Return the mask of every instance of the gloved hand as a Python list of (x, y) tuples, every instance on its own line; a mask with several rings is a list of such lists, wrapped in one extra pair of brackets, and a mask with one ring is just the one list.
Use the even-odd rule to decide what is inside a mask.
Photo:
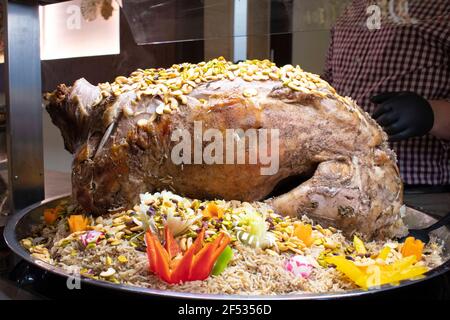
[(413, 137), (422, 136), (430, 132), (434, 124), (434, 113), (429, 102), (418, 94), (411, 92), (388, 92), (371, 97), (371, 102), (378, 105), (372, 116), (383, 128), (389, 136), (389, 141), (401, 141)]

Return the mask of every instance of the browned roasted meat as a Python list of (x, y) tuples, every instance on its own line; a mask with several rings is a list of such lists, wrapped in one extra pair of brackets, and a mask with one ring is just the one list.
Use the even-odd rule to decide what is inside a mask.
[[(168, 189), (188, 197), (233, 199), (247, 201), (266, 200), (278, 211), (287, 215), (305, 214), (322, 223), (339, 227), (349, 234), (358, 231), (368, 238), (392, 236), (405, 231), (399, 214), (402, 203), (402, 186), (394, 154), (388, 147), (385, 134), (377, 124), (350, 99), (341, 97), (325, 82), (315, 75), (304, 72), (298, 67), (286, 66), (279, 68), (268, 61), (248, 61), (235, 65), (220, 58), (207, 63), (174, 65), (171, 69), (151, 69), (135, 71), (129, 78), (118, 77), (113, 84), (106, 83), (93, 86), (83, 79), (77, 80), (71, 88), (61, 84), (53, 93), (47, 95), (47, 109), (56, 125), (61, 129), (67, 150), (74, 154), (72, 179), (73, 196), (86, 211), (98, 214), (121, 207), (128, 207), (137, 202), (140, 193)], [(194, 135), (194, 121), (202, 121), (202, 129), (216, 128), (225, 134), (226, 129), (279, 129), (279, 170), (273, 175), (261, 175), (261, 169), (269, 166), (258, 158), (256, 164), (185, 164), (175, 164), (171, 158), (171, 151), (179, 142), (170, 138), (176, 130), (185, 129)], [(284, 193), (278, 194), (287, 180), (295, 184)], [(252, 149), (248, 144), (245, 150), (248, 156)], [(269, 152), (276, 152), (275, 146), (270, 145)]]

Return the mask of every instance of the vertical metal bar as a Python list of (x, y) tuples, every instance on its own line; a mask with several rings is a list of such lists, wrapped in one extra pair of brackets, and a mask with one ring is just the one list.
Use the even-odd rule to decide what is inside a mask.
[(247, 44), (248, 22), (248, 0), (234, 0), (234, 26), (233, 30), (234, 42), (234, 50), (233, 59), (234, 61), (243, 60), (247, 60)]
[(5, 28), (5, 88), (7, 111), (7, 143), (8, 165), (10, 207), (12, 213), (44, 198), (43, 140), (42, 133), (42, 105), (39, 20), (38, 4), (37, 0), (21, 1), (11, 1), (3, 0)]

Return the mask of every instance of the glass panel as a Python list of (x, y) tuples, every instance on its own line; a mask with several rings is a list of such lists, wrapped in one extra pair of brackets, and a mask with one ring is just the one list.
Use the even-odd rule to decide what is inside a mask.
[(308, 0), (304, 1), (294, 0), (126, 0), (122, 7), (135, 39), (138, 44), (150, 44), (170, 42), (215, 39), (234, 37), (242, 37), (292, 33), (305, 31), (329, 29), (349, 0)]
[[(129, 1), (124, 1), (122, 8), (128, 21), (136, 42), (140, 44), (171, 42), (203, 39), (203, 16), (204, 8), (203, 1), (199, 0), (191, 0), (187, 1), (179, 0), (131, 0)], [(223, 3), (212, 6), (217, 10), (222, 10), (225, 1)]]

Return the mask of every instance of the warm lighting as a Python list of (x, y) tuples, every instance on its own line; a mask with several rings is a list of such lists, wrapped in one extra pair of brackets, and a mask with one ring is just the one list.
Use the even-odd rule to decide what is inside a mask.
[(49, 5), (40, 7), (41, 41), (41, 59), (45, 60), (91, 56), (118, 54), (120, 53), (120, 25), (119, 12), (120, 8), (117, 2), (113, 1), (113, 11), (111, 17), (104, 19), (100, 13), (99, 9), (90, 12), (89, 16), (96, 19), (89, 21), (83, 16), (81, 5), (82, 0), (76, 0), (67, 2)]

